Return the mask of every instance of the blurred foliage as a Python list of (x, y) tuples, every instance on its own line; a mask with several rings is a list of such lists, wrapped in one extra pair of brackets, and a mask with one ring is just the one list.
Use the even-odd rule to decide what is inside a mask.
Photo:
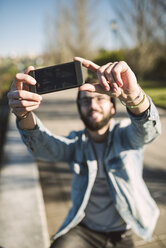
[(110, 62), (120, 61), (125, 59), (125, 56), (123, 50), (113, 51), (107, 51), (103, 49), (104, 50), (100, 50), (98, 54), (93, 60), (93, 62), (101, 66), (102, 65), (103, 65)]
[[(137, 48), (133, 48), (135, 49), (128, 49), (124, 50), (112, 51), (101, 50), (95, 58), (93, 58), (93, 62), (99, 65), (103, 65), (109, 62), (121, 61), (124, 60), (127, 62), (134, 72), (139, 80), (142, 80), (161, 81), (163, 87), (165, 86), (166, 88), (166, 58), (164, 55), (156, 57), (147, 67), (148, 69), (145, 70), (140, 72), (140, 67), (137, 66), (136, 57), (137, 59), (138, 53)], [(146, 57), (144, 59), (146, 62)]]
[(155, 80), (155, 81), (144, 80), (139, 82), (140, 85), (146, 93), (146, 94), (150, 96), (155, 104), (159, 107), (166, 108), (166, 85), (165, 81), (159, 81)]
[(6, 91), (8, 91), (11, 85), (11, 83), (17, 71), (17, 66), (12, 62), (14, 61), (9, 60), (5, 60), (2, 62), (1, 60), (0, 69), (0, 97), (1, 99), (2, 95), (4, 95)]
[(9, 90), (12, 82), (17, 72), (23, 72), (28, 66), (33, 65), (34, 67), (38, 67), (42, 65), (43, 65), (43, 61), (42, 57), (33, 57), (35, 58), (28, 57), (14, 58), (10, 58), (6, 57), (8, 58), (0, 58), (0, 98)]
[(145, 80), (143, 81), (139, 81), (140, 86), (143, 88), (153, 89), (158, 88), (164, 88), (165, 87), (166, 89), (166, 85), (165, 81), (161, 81), (153, 80), (154, 81), (150, 80)]
[(162, 108), (166, 108), (166, 87), (162, 88), (144, 88), (144, 90), (146, 93), (147, 94), (151, 97), (153, 101), (157, 106)]
[[(138, 57), (139, 59), (139, 48), (135, 47), (134, 49), (129, 49), (124, 52), (125, 54), (125, 60), (130, 66), (135, 73), (138, 79), (139, 78), (141, 80), (153, 80), (166, 81), (166, 69), (165, 71), (166, 65), (166, 60), (165, 53), (159, 54), (155, 56), (149, 61), (147, 58), (148, 55), (146, 53), (143, 57), (142, 55), (142, 60), (144, 60), (144, 65), (146, 62), (146, 66), (140, 65), (137, 60)], [(155, 51), (155, 47), (152, 46), (151, 49), (152, 50), (154, 49)], [(165, 49), (166, 51), (166, 47), (165, 45)]]
[(144, 77), (146, 79), (152, 79), (153, 77), (153, 80), (160, 80), (164, 82), (165, 84), (165, 88), (166, 86), (166, 58), (163, 54), (163, 56), (157, 57), (154, 61), (150, 69), (145, 72)]

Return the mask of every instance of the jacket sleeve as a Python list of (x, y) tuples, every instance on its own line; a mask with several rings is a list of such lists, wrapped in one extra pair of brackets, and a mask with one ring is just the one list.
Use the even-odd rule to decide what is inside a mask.
[(52, 162), (62, 161), (63, 162), (69, 162), (72, 160), (73, 156), (76, 138), (76, 132), (72, 132), (68, 137), (58, 136), (51, 134), (51, 132), (44, 126), (40, 120), (36, 117), (37, 123), (35, 129), (31, 130), (23, 130), (19, 129), (18, 124), (17, 122), (17, 127), (21, 135), (23, 141), (32, 155), (33, 155), (36, 160), (40, 160)]
[(158, 111), (154, 104), (153, 103), (149, 97), (150, 105), (149, 109), (140, 116), (136, 116), (132, 114), (129, 110), (127, 110), (130, 118), (130, 123), (127, 125), (123, 127), (123, 124), (120, 129), (121, 135), (120, 134), (121, 140), (121, 141), (126, 147), (127, 143), (130, 147), (128, 148), (137, 149), (138, 149), (151, 142), (160, 134), (161, 134), (161, 124)]

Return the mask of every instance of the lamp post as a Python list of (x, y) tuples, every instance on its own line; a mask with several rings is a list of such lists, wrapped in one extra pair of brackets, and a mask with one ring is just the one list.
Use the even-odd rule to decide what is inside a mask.
[(118, 50), (118, 40), (117, 27), (118, 27), (117, 22), (116, 20), (111, 20), (110, 24), (111, 28), (112, 31), (114, 35), (115, 49)]

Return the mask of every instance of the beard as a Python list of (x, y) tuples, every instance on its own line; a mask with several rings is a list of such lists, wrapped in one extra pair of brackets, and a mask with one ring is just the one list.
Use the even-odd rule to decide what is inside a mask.
[(81, 110), (79, 111), (81, 119), (83, 122), (86, 128), (87, 128), (92, 131), (96, 131), (102, 128), (107, 125), (112, 117), (112, 115), (111, 111), (105, 116), (103, 116), (102, 120), (97, 122), (96, 121), (92, 121), (90, 118), (92, 111), (92, 110), (89, 111), (86, 117), (82, 112), (81, 111)]

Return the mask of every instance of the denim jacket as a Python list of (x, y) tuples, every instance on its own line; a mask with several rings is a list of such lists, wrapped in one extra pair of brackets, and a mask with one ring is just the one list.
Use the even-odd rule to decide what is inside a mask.
[[(161, 126), (157, 110), (151, 101), (150, 108), (141, 116), (134, 116), (129, 113), (130, 118), (125, 119), (118, 123), (113, 119), (111, 121), (107, 143), (103, 161), (106, 169), (108, 185), (112, 199), (117, 210), (126, 223), (130, 226), (137, 235), (148, 241), (151, 237), (159, 215), (159, 210), (156, 204), (152, 198), (142, 177), (143, 163), (143, 146), (154, 140), (161, 133)], [(23, 140), (34, 157), (38, 160), (57, 162), (59, 161), (68, 162), (73, 173), (72, 191), (71, 195), (72, 201), (72, 206), (64, 222), (58, 232), (51, 238), (55, 239), (66, 233), (72, 228), (82, 221), (85, 215), (85, 211), (97, 173), (98, 166), (91, 142), (85, 130), (70, 133), (69, 136), (65, 137), (52, 135), (43, 125), (37, 117), (37, 127), (33, 130), (19, 130)]]

